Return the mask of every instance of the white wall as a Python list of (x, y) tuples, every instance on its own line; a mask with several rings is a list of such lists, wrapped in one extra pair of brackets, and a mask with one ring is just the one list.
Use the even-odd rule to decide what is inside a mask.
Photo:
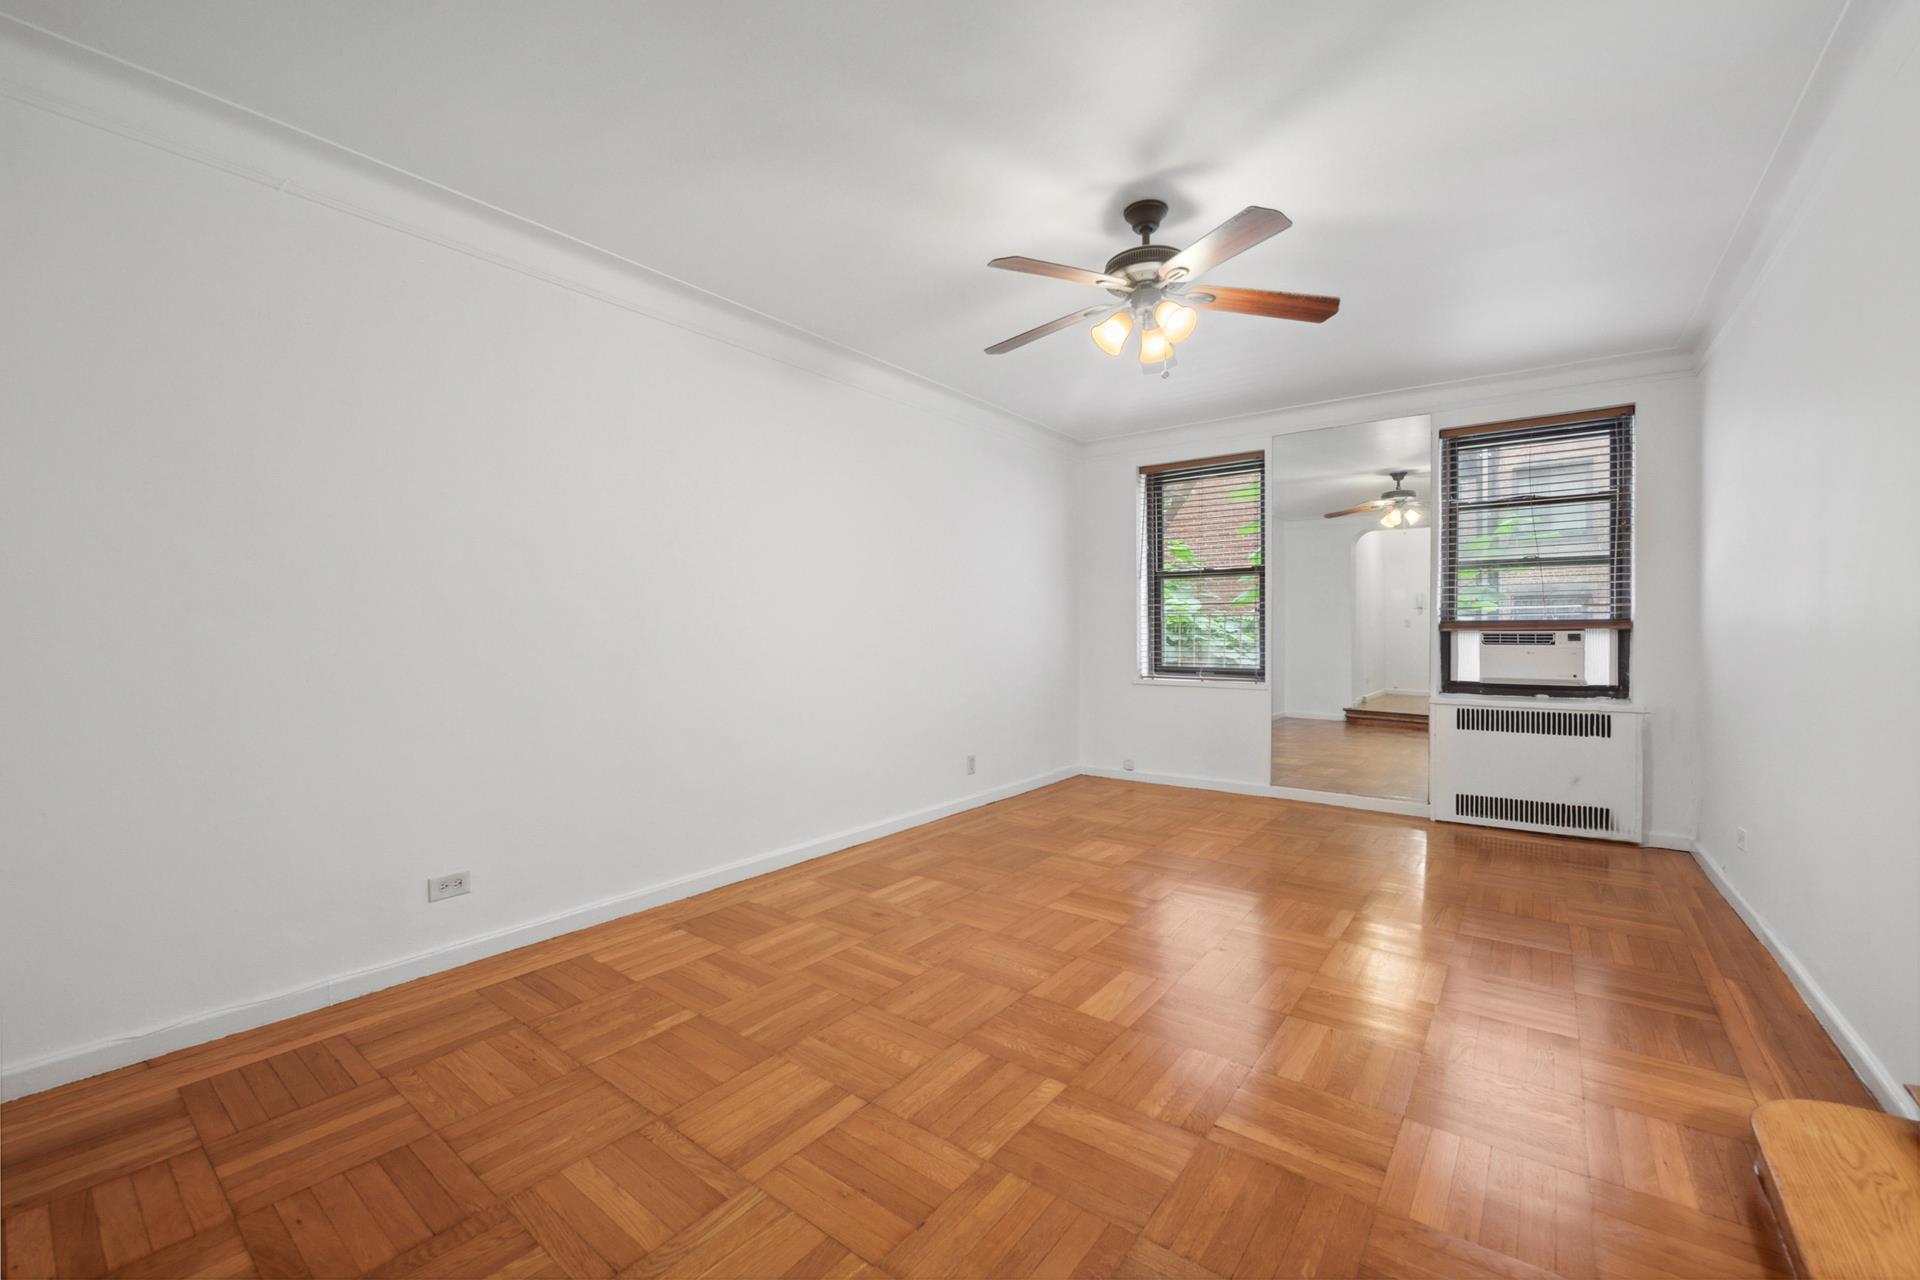
[(1704, 786), (1699, 845), (1785, 953), (1888, 1106), (1920, 1075), (1920, 849), (1910, 804), (1920, 761), (1920, 596), (1907, 533), (1912, 505), (1904, 490), (1920, 470), (1915, 354), (1920, 348), (1920, 248), (1912, 231), (1920, 215), (1920, 43), (1911, 14), (1897, 43), (1878, 50), (1886, 72), (1843, 101), (1820, 145), (1796, 221), (1710, 350), (1703, 381), (1703, 512)]
[[(636, 277), (624, 269), (233, 119), (183, 120), (181, 104), (107, 89), (128, 131), (192, 130), (218, 160), (1, 99), (0, 350), (0, 597), (5, 603), (0, 789), (7, 846), (0, 924), (5, 1066), (10, 1073), (84, 1050), (86, 1070), (145, 1055), (104, 1043), (250, 1001), (275, 1014), (352, 990), (351, 974), (1045, 775), (1075, 763), (1070, 456), (1060, 442)], [(470, 868), (472, 896), (429, 906), (425, 878)]]
[(1637, 609), (1632, 664), (1633, 701), (1649, 708), (1649, 827), (1653, 841), (1684, 848), (1691, 837), (1698, 804), (1695, 646), (1698, 626), (1698, 397), (1689, 359), (1638, 360), (1382, 395), (1143, 435), (1083, 449), (1078, 484), (1083, 763), (1110, 771), (1132, 757), (1139, 772), (1246, 788), (1267, 785), (1272, 700), (1266, 687), (1201, 686), (1139, 681), (1135, 645), (1137, 605), (1135, 475), (1140, 465), (1267, 447), (1273, 435), (1429, 412), (1435, 428), (1632, 402), (1637, 404)]
[(1365, 696), (1384, 691), (1419, 693), (1427, 691), (1431, 617), (1425, 606), (1429, 590), (1431, 540), (1428, 527), (1387, 529), (1374, 525), (1355, 542), (1355, 646), (1358, 670), (1353, 684), (1356, 695)]

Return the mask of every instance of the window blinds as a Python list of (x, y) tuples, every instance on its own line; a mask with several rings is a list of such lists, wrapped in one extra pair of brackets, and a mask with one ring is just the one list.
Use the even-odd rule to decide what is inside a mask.
[(1142, 666), (1149, 675), (1258, 679), (1264, 676), (1265, 621), (1263, 592), (1264, 524), (1263, 455), (1256, 453), (1142, 469), (1145, 605)]
[(1632, 615), (1632, 405), (1556, 417), (1442, 430), (1443, 531), (1440, 564), (1439, 622), (1442, 630), (1534, 629), (1543, 624), (1589, 628), (1629, 628)]

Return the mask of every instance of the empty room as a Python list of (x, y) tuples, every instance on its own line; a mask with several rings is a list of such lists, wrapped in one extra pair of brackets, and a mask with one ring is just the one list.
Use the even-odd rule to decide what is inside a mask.
[(0, 1277), (1540, 1278), (1920, 1277), (1920, 718), (1920, 593), (1906, 539), (1920, 467), (1920, 0), (1222, 0), (1201, 4), (716, 0), (0, 0)]

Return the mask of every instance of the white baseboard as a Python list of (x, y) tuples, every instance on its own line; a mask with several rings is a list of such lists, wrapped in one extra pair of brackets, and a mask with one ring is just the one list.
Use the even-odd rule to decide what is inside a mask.
[(0, 1099), (12, 1099), (335, 1004), (372, 992), (806, 861), (1076, 776), (1083, 771), (1068, 767), (766, 853), (359, 970), (332, 975), (304, 986), (226, 1008), (206, 1011), (165, 1025), (0, 1068)]
[(1649, 831), (1645, 836), (1642, 843), (1646, 847), (1683, 852), (1691, 852), (1693, 848), (1693, 838), (1689, 835)]
[(1425, 819), (1430, 816), (1430, 804), (1422, 802), (1344, 794), (1192, 776), (1135, 772), (1088, 766), (1078, 771), (1089, 776), (1313, 803), (1373, 812), (1391, 813)]
[(1317, 712), (1288, 710), (1273, 719), (1303, 719), (1321, 721), (1341, 721), (1345, 719), (1344, 712)]
[(1689, 851), (1712, 883), (1780, 965), (1855, 1072), (1887, 1112), (1920, 1120), (1920, 1106), (1864, 1040), (1787, 944), (1727, 878), (1716, 859), (1696, 842)]

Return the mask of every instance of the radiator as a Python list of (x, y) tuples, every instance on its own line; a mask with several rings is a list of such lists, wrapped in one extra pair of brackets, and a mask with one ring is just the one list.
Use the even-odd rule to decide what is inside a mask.
[(1516, 705), (1514, 700), (1466, 702), (1434, 699), (1430, 718), (1433, 817), (1441, 820), (1634, 842), (1643, 839), (1643, 742), (1645, 713), (1637, 708)]

